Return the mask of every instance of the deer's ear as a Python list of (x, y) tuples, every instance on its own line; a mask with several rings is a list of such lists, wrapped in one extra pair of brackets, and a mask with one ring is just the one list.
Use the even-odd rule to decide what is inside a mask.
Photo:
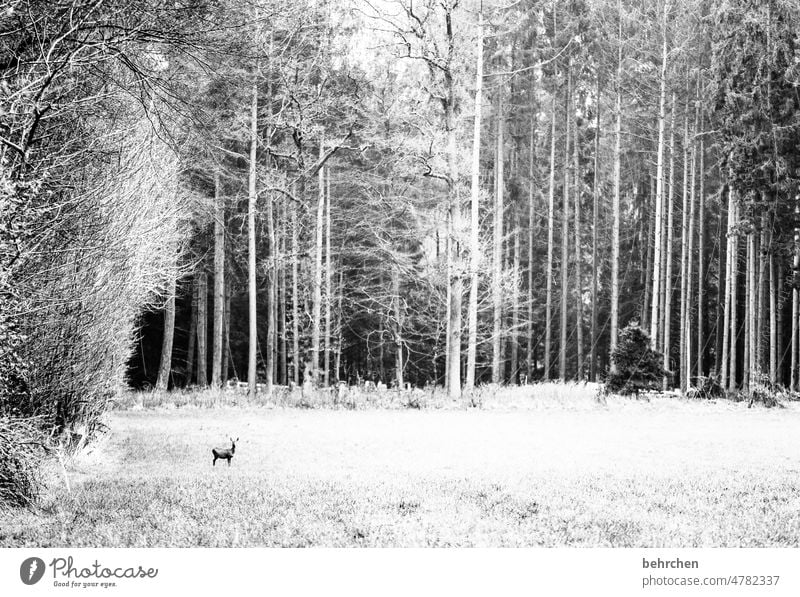
[(237, 437), (235, 441), (239, 441), (239, 437)]

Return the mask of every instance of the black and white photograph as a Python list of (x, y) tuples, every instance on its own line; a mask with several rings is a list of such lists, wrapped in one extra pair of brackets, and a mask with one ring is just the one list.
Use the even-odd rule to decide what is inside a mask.
[(20, 550), (10, 594), (73, 563), (41, 557), (39, 548), (146, 548), (661, 548), (796, 548), (800, 543), (800, 6), (797, 0), (0, 0), (0, 547)]

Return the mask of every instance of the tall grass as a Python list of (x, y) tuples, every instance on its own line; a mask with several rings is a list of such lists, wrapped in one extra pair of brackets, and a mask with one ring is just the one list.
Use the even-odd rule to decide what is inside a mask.
[(489, 384), (477, 387), (471, 395), (455, 400), (450, 399), (441, 386), (403, 390), (368, 388), (360, 386), (321, 388), (308, 391), (300, 387), (274, 386), (269, 394), (261, 388), (252, 398), (245, 389), (237, 387), (207, 388), (192, 387), (168, 391), (138, 391), (132, 390), (121, 392), (113, 403), (113, 408), (120, 410), (193, 407), (197, 408), (242, 407), (339, 409), (359, 410), (370, 409), (464, 409), (472, 407), (494, 409), (529, 409), (552, 408), (581, 409), (598, 407), (599, 384), (569, 382), (565, 383), (549, 382), (539, 384), (516, 386)]
[(0, 417), (0, 506), (26, 506), (32, 504), (42, 487), (41, 476), (41, 465), (47, 450), (46, 439), (40, 430), (39, 421), (31, 419)]

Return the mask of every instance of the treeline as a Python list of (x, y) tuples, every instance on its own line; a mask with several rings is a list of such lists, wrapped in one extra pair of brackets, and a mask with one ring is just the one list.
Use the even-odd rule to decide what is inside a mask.
[(43, 427), (59, 431), (94, 422), (121, 383), (162, 387), (219, 384), (232, 377), (264, 385), (370, 379), (398, 385), (444, 384), (453, 398), (481, 382), (518, 383), (541, 379), (603, 379), (622, 327), (638, 320), (662, 358), (666, 385), (687, 388), (713, 372), (730, 391), (762, 384), (798, 386), (798, 192), (798, 6), (790, 1), (525, 1), (510, 5), (461, 0), (372, 3), (177, 0), (170, 3), (18, 0), (0, 16), (0, 293), (0, 388), (3, 415), (42, 417)]
[[(264, 3), (230, 11), (251, 22), (202, 82), (203, 111), (212, 125), (194, 133), (205, 159), (185, 172), (184, 184), (207, 199), (204, 213), (195, 213), (192, 251), (195, 273), (181, 282), (176, 316), (145, 315), (141, 349), (131, 362), (134, 383), (161, 385), (219, 384), (231, 376), (271, 384), (373, 380), (396, 384), (445, 384), (453, 397), (482, 382), (516, 383), (539, 379), (602, 379), (613, 365), (609, 359), (622, 327), (638, 321), (663, 359), (664, 386), (686, 389), (712, 374), (731, 391), (757, 384), (797, 386), (796, 205), (797, 101), (797, 7), (791, 2), (660, 2), (645, 4), (610, 1), (526, 2), (509, 7), (460, 1), (348, 5), (314, 2), (304, 12)], [(175, 329), (177, 340), (170, 351), (166, 341)]]

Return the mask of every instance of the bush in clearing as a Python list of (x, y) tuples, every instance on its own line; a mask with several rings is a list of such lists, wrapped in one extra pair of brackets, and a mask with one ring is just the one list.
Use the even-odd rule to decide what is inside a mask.
[(620, 332), (617, 346), (611, 355), (612, 362), (616, 368), (608, 376), (606, 383), (606, 390), (612, 393), (624, 395), (636, 394), (640, 391), (653, 390), (659, 389), (664, 376), (668, 374), (662, 367), (663, 355), (650, 347), (650, 336), (637, 324), (630, 324)]

